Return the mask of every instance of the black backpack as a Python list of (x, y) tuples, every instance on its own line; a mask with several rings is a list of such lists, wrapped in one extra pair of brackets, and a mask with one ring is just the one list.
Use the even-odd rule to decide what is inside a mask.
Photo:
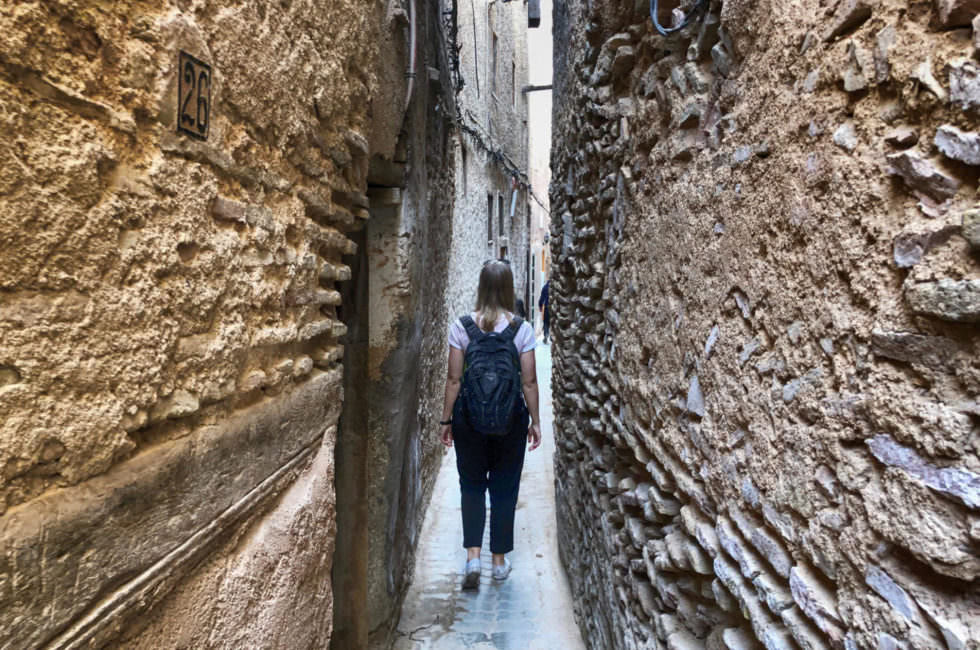
[(521, 383), (519, 355), (513, 341), (524, 320), (517, 317), (501, 332), (485, 332), (479, 328), (470, 316), (464, 316), (459, 319), (466, 331), (470, 340), (464, 355), (464, 368), (460, 398), (463, 414), (472, 429), (487, 436), (504, 436), (510, 432), (521, 396)]

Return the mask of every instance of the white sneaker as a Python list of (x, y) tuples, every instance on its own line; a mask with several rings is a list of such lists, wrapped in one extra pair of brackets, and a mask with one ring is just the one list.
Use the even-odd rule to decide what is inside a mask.
[(462, 589), (467, 590), (477, 589), (478, 588), (481, 571), (481, 561), (479, 557), (466, 562), (464, 577), (462, 587)]
[(495, 565), (492, 570), (492, 578), (497, 581), (504, 581), (508, 576), (512, 567), (510, 562), (506, 557), (504, 560), (504, 564), (499, 566)]

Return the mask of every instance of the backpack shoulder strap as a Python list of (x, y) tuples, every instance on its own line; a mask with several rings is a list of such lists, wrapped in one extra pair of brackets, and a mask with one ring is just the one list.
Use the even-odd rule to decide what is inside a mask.
[(515, 316), (515, 317), (508, 326), (500, 333), (504, 338), (509, 340), (513, 340), (524, 322), (522, 318)]
[(465, 330), (471, 342), (481, 339), (485, 334), (475, 323), (471, 316), (465, 315), (459, 319)]

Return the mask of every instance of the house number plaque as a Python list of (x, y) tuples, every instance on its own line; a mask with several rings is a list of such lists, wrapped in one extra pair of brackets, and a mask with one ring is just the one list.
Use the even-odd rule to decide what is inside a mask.
[(201, 140), (207, 140), (211, 114), (211, 98), (212, 76), (211, 66), (183, 51), (179, 52), (178, 84), (177, 131)]

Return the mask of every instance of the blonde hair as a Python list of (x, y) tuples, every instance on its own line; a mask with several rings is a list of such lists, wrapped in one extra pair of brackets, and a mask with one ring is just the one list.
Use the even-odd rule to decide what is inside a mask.
[(508, 312), (514, 312), (515, 299), (513, 277), (509, 264), (499, 260), (493, 260), (486, 263), (481, 271), (479, 280), (476, 309), (478, 325), (485, 331), (492, 332), (496, 323), (500, 317)]

